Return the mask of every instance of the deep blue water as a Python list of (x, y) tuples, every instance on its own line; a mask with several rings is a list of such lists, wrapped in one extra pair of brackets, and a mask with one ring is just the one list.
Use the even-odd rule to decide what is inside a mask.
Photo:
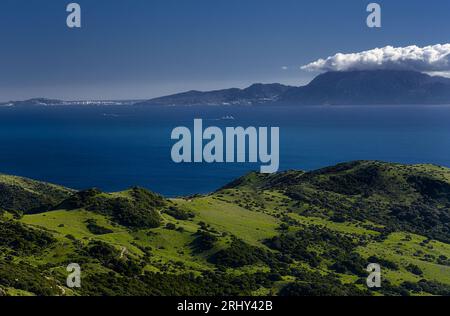
[[(170, 157), (171, 146), (170, 133), (175, 126), (193, 126), (193, 118), (203, 118), (204, 125), (227, 126), (280, 126), (280, 170), (297, 169), (310, 170), (350, 160), (368, 159), (407, 163), (431, 163), (450, 167), (450, 106), (340, 107), (203, 107), (198, 108), (182, 107), (169, 107), (163, 108), (126, 106), (118, 107), (72, 107), (24, 109), (0, 108), (0, 172), (33, 178), (63, 185), (77, 189), (97, 187), (107, 191), (115, 191), (138, 185), (169, 196), (210, 192), (251, 170), (258, 170), (260, 164), (174, 164)], [(219, 120), (228, 115), (234, 116), (235, 120)]]

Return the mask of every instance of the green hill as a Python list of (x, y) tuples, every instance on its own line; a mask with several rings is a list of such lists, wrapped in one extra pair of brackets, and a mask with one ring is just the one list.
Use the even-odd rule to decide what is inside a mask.
[(42, 182), (35, 181), (30, 179), (0, 174), (0, 212), (5, 211), (24, 213), (29, 213), (37, 211), (45, 211), (67, 198), (75, 191), (59, 186)]
[[(270, 175), (251, 173), (208, 195), (174, 199), (167, 199), (141, 188), (115, 193), (105, 193), (95, 189), (79, 192), (22, 178), (0, 176), (0, 206), (3, 210), (0, 220), (0, 294), (13, 295), (450, 295), (450, 169), (429, 165), (403, 165), (369, 161), (356, 161), (311, 172), (291, 171)], [(69, 290), (66, 285), (66, 265), (77, 262), (82, 268), (82, 288)], [(382, 288), (369, 290), (366, 285), (366, 265), (377, 262), (382, 268)]]
[(278, 190), (295, 202), (289, 209), (303, 215), (317, 216), (338, 221), (362, 221), (367, 220), (384, 225), (393, 230), (405, 230), (413, 233), (417, 233), (446, 242), (450, 242), (450, 173), (448, 169), (431, 165), (418, 165), (410, 166), (369, 161), (357, 161), (306, 173), (294, 171), (273, 175), (248, 175), (227, 186), (227, 188), (262, 190)]

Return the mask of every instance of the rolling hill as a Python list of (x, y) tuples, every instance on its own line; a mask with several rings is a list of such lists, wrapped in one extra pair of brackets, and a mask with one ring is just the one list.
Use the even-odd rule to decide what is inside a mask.
[[(123, 192), (107, 193), (94, 189), (79, 192), (23, 178), (0, 176), (0, 185), (10, 189), (1, 191), (0, 208), (0, 295), (450, 295), (450, 169), (431, 165), (404, 165), (372, 161), (354, 161), (310, 172), (288, 171), (271, 175), (251, 173), (208, 195), (168, 199), (141, 188), (132, 188)], [(77, 262), (82, 268), (82, 288), (69, 289), (66, 285), (66, 265)], [(366, 265), (377, 262), (382, 268), (382, 288), (369, 289), (366, 285)]]

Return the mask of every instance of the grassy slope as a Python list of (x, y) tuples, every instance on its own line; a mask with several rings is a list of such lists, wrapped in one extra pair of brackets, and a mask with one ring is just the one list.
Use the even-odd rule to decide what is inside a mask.
[[(372, 255), (376, 255), (394, 262), (401, 266), (401, 270), (393, 272), (389, 271), (387, 277), (397, 285), (403, 281), (418, 281), (423, 278), (450, 284), (450, 266), (446, 266), (427, 261), (426, 258), (427, 255), (435, 256), (444, 255), (450, 258), (450, 245), (436, 241), (432, 241), (425, 247), (420, 244), (428, 238), (419, 235), (400, 233), (393, 233), (385, 241), (369, 243), (366, 247), (361, 247), (358, 251), (366, 257)], [(404, 268), (410, 264), (418, 265), (423, 272), (423, 276), (418, 276), (409, 272)], [(410, 236), (411, 240), (405, 237)]]
[[(46, 231), (57, 239), (55, 244), (39, 253), (14, 256), (13, 262), (24, 261), (37, 267), (51, 266), (44, 269), (46, 277), (54, 279), (64, 290), (66, 295), (77, 294), (64, 287), (64, 267), (78, 251), (73, 242), (73, 237), (83, 245), (88, 245), (89, 241), (96, 240), (104, 241), (115, 248), (118, 257), (143, 259), (145, 253), (142, 248), (150, 247), (152, 256), (145, 263), (144, 270), (172, 274), (193, 273), (200, 276), (204, 271), (213, 271), (217, 267), (208, 260), (209, 256), (230, 246), (233, 235), (250, 245), (259, 247), (271, 252), (264, 241), (280, 234), (279, 226), (288, 218), (292, 219), (288, 232), (302, 231), (305, 227), (322, 228), (355, 239), (364, 238), (365, 243), (354, 249), (365, 259), (373, 255), (399, 264), (399, 271), (386, 270), (384, 277), (396, 286), (405, 281), (434, 280), (450, 285), (450, 266), (436, 263), (436, 258), (440, 256), (450, 257), (450, 244), (433, 240), (424, 244), (427, 237), (403, 231), (393, 232), (383, 239), (377, 239), (385, 226), (367, 219), (340, 222), (329, 218), (334, 212), (328, 212), (324, 207), (322, 193), (317, 191), (318, 186), (322, 185), (338, 174), (353, 174), (368, 164), (372, 166), (379, 163), (368, 163), (340, 171), (331, 170), (319, 171), (312, 181), (310, 175), (299, 172), (289, 172), (281, 175), (263, 176), (252, 174), (211, 195), (189, 199), (172, 199), (168, 204), (193, 213), (195, 217), (188, 220), (178, 220), (166, 214), (162, 214), (162, 227), (150, 229), (133, 229), (117, 224), (109, 217), (83, 209), (71, 210), (56, 210), (43, 213), (24, 215), (19, 221), (29, 226)], [(450, 184), (450, 170), (430, 165), (406, 166), (385, 164), (382, 177), (392, 183), (394, 178), (403, 185), (405, 174), (421, 174)], [(213, 248), (203, 252), (195, 252), (192, 245), (196, 238), (195, 234), (202, 226), (203, 221), (218, 237)], [(314, 209), (317, 213), (311, 214), (311, 202), (300, 203), (287, 192), (285, 183), (290, 189), (301, 185), (301, 193), (309, 192), (319, 199), (320, 205)], [(416, 191), (400, 187), (388, 187), (388, 191), (406, 204), (418, 198)], [(40, 194), (35, 188), (42, 188), (20, 178), (1, 176), (1, 181), (30, 191), (34, 194)], [(262, 287), (253, 294), (276, 293), (284, 285), (297, 278), (286, 274), (270, 288)], [(226, 271), (230, 274), (250, 273), (271, 270), (264, 263), (258, 263)], [(340, 206), (358, 199), (357, 195), (328, 192), (327, 197), (332, 204), (338, 201)], [(318, 267), (312, 267), (307, 263), (296, 260), (289, 266), (301, 267), (324, 274), (332, 272), (324, 260)], [(87, 227), (87, 220), (94, 220), (99, 225), (113, 232), (102, 235), (95, 235)], [(376, 201), (381, 205), (387, 202), (389, 195), (373, 192), (367, 199)], [(340, 273), (339, 277), (343, 283), (354, 282), (359, 278), (351, 273)], [(2, 290), (11, 295), (26, 295), (32, 293), (5, 286)], [(107, 267), (94, 263), (88, 263), (88, 272), (109, 271)], [(423, 272), (423, 276), (417, 276), (406, 269), (411, 264), (417, 265)], [(129, 191), (111, 194), (115, 197), (129, 197)], [(178, 230), (164, 228), (167, 223), (173, 223)], [(10, 213), (5, 213), (3, 218), (11, 218)], [(340, 201), (345, 196), (346, 202)], [(314, 251), (321, 251), (313, 246)]]

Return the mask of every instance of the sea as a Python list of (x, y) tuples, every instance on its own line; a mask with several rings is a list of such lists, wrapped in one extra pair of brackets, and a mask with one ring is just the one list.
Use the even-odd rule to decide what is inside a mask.
[(0, 107), (0, 173), (16, 175), (53, 183), (80, 190), (95, 187), (108, 192), (120, 191), (133, 186), (140, 186), (170, 197), (209, 193), (251, 171), (259, 170), (261, 164), (247, 163), (195, 163), (177, 164), (171, 160), (171, 149), (175, 141), (171, 140), (171, 132), (175, 127), (184, 126), (193, 128), (193, 119), (203, 119), (203, 126), (234, 127), (280, 127), (280, 170), (312, 170), (352, 160), (377, 160), (408, 164), (427, 163), (450, 167), (450, 105), (380, 106), (213, 106), (191, 107), (180, 106), (164, 107), (130, 105), (82, 106), (72, 106)]

